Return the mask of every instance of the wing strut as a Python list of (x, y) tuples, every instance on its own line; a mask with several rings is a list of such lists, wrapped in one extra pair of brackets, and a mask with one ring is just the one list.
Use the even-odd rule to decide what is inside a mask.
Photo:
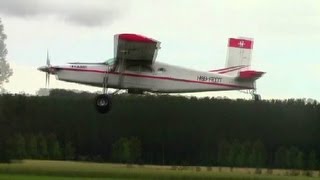
[(121, 88), (122, 88), (123, 84), (124, 76), (123, 76), (125, 69), (126, 64), (125, 61), (125, 54), (129, 52), (126, 50), (122, 50), (122, 58), (119, 59), (119, 64), (112, 68), (111, 69), (108, 65), (106, 71), (104, 75), (103, 82), (103, 94), (107, 94), (108, 89), (108, 85), (109, 75), (110, 71), (114, 71), (118, 68), (120, 76), (119, 77), (118, 85), (119, 89), (118, 88), (115, 92), (111, 93), (114, 94), (118, 93)]
[(103, 79), (103, 94), (107, 94), (108, 85), (109, 73), (110, 69), (108, 65), (107, 64), (107, 68)]
[(121, 50), (122, 56), (123, 57), (119, 59), (120, 63), (119, 61), (119, 71), (120, 75), (119, 78), (118, 87), (120, 87), (120, 89), (123, 85), (123, 81), (124, 77), (123, 74), (125, 70), (126, 63), (125, 62), (125, 55), (129, 52), (126, 50)]

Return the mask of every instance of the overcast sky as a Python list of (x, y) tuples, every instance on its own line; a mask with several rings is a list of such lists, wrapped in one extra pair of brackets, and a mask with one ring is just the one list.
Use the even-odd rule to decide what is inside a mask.
[[(37, 72), (36, 68), (45, 64), (46, 50), (50, 49), (51, 63), (57, 65), (72, 61), (96, 62), (111, 58), (113, 54), (113, 34), (125, 32), (142, 34), (158, 40), (162, 42), (157, 61), (203, 70), (207, 70), (224, 67), (226, 58), (227, 38), (240, 36), (251, 37), (255, 39), (252, 65), (252, 69), (267, 71), (264, 77), (258, 80), (258, 92), (266, 99), (279, 98), (313, 98), (320, 101), (320, 0), (258, 0), (188, 0), (163, 0), (159, 1), (141, 0), (67, 0), (0, 0), (0, 16), (8, 38), (6, 42), (9, 54), (7, 58), (14, 70), (14, 74), (5, 88), (12, 92), (22, 92), (33, 93), (44, 85), (45, 77), (44, 73)], [(55, 81), (53, 77), (51, 87), (96, 91), (101, 89)], [(223, 92), (201, 93), (196, 95), (220, 96), (225, 95), (233, 98), (250, 96), (236, 92)]]

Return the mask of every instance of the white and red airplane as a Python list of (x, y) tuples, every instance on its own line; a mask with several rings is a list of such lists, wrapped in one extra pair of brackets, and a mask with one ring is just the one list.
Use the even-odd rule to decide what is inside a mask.
[(96, 108), (99, 113), (107, 113), (111, 107), (111, 95), (107, 93), (107, 88), (123, 89), (127, 89), (129, 93), (141, 94), (144, 92), (169, 93), (178, 93), (231, 90), (249, 90), (255, 100), (259, 100), (261, 96), (256, 93), (255, 81), (262, 76), (265, 72), (250, 70), (250, 66), (253, 44), (253, 40), (248, 38), (229, 38), (227, 60), (225, 68), (207, 71), (200, 71), (167, 64), (166, 63), (156, 62), (156, 58), (160, 45), (160, 41), (137, 34), (116, 34), (114, 37), (114, 57), (106, 62), (92, 63), (69, 63), (66, 65), (56, 66), (52, 66), (47, 54), (47, 65), (37, 68), (41, 71), (46, 72), (46, 86), (49, 82), (49, 75), (54, 74), (58, 80), (100, 87), (103, 87), (103, 94), (96, 96), (95, 103)]

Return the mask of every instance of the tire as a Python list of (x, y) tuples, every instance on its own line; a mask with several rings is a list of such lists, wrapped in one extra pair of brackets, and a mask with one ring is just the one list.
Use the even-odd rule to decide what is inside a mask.
[(110, 111), (111, 107), (111, 96), (106, 94), (100, 94), (102, 95), (98, 95), (95, 99), (95, 107), (98, 113), (104, 114)]
[(261, 96), (258, 94), (254, 94), (253, 97), (254, 101), (260, 101), (261, 100)]

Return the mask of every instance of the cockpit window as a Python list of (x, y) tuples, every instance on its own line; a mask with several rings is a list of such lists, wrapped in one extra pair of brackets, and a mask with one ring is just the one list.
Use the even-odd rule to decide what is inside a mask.
[(114, 65), (115, 63), (115, 58), (110, 58), (112, 59), (109, 59), (106, 61), (105, 62), (106, 65)]

